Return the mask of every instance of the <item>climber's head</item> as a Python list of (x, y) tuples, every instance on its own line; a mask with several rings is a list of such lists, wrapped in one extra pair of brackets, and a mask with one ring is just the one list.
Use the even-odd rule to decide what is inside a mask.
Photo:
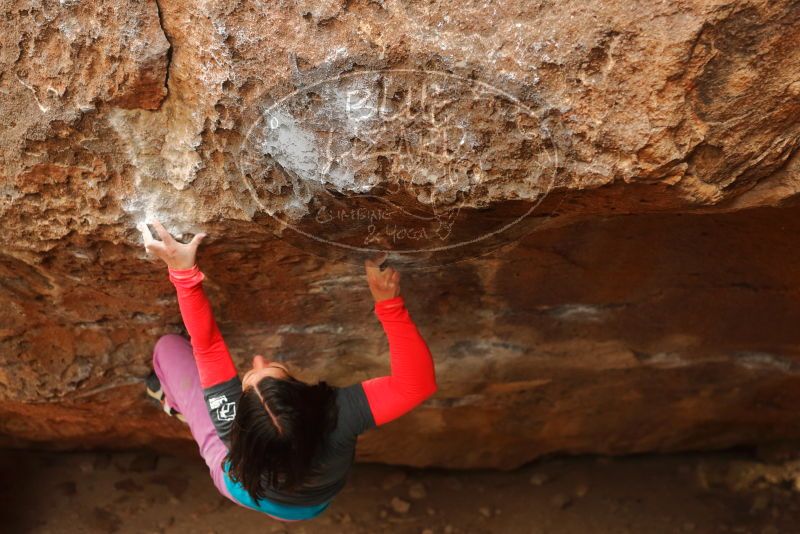
[(236, 482), (240, 482), (254, 500), (265, 498), (264, 488), (290, 489), (301, 484), (308, 474), (314, 457), (325, 437), (335, 425), (337, 413), (333, 388), (322, 382), (312, 385), (293, 378), (283, 365), (268, 361), (256, 356), (251, 370), (243, 376), (243, 394), (239, 401), (230, 437), (231, 445), (228, 457), (230, 461), (230, 476)]
[(267, 361), (263, 356), (258, 355), (253, 358), (253, 364), (252, 369), (245, 373), (242, 380), (242, 386), (243, 390), (253, 386), (259, 382), (262, 378), (271, 377), (278, 379), (286, 379), (290, 378), (288, 369), (281, 363)]

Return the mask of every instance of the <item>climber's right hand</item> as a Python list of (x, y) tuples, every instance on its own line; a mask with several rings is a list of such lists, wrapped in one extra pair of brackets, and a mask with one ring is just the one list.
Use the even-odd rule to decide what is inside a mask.
[(386, 260), (387, 254), (384, 252), (374, 258), (365, 260), (366, 275), (370, 290), (375, 301), (376, 302), (396, 297), (400, 294), (400, 273), (391, 267), (387, 267), (381, 271), (380, 267)]
[(196, 258), (196, 252), (199, 245), (207, 234), (203, 233), (196, 234), (190, 242), (185, 244), (177, 241), (172, 236), (163, 226), (158, 220), (151, 223), (155, 229), (161, 241), (155, 239), (146, 223), (140, 223), (138, 227), (142, 234), (145, 248), (147, 252), (156, 256), (165, 262), (170, 269), (177, 270), (189, 269), (195, 266)]

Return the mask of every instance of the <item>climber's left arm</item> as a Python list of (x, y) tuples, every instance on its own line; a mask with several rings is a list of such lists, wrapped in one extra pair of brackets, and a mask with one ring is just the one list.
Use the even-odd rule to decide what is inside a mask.
[(189, 334), (200, 378), (203, 389), (228, 381), (237, 376), (237, 372), (226, 344), (216, 323), (210, 303), (202, 287), (202, 282), (205, 276), (195, 265), (188, 269), (168, 269), (170, 280), (176, 288), (179, 306), (184, 323)]
[(196, 265), (189, 269), (169, 269), (169, 277), (176, 289), (182, 317), (190, 336), (207, 410), (218, 435), (226, 446), (229, 446), (229, 438), (236, 412), (236, 407), (242, 392), (241, 382), (225, 342), (215, 321), (210, 303), (202, 287), (203, 274)]
[(202, 282), (205, 277), (195, 263), (196, 251), (205, 234), (200, 232), (187, 244), (177, 242), (157, 220), (153, 224), (161, 240), (155, 240), (146, 224), (142, 223), (139, 227), (142, 233), (146, 250), (162, 259), (168, 265), (169, 279), (176, 288), (180, 310), (184, 323), (189, 334), (200, 377), (201, 384), (204, 389), (229, 381), (238, 375), (226, 344), (214, 319), (210, 303), (202, 287)]

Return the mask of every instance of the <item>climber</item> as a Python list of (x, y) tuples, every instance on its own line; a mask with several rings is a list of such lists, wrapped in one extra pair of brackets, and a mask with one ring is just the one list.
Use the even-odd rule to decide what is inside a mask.
[(205, 277), (195, 262), (196, 250), (207, 234), (199, 233), (187, 244), (176, 241), (158, 221), (152, 223), (160, 239), (155, 239), (146, 223), (139, 224), (146, 251), (167, 263), (169, 279), (176, 288), (179, 308), (191, 341), (179, 335), (163, 335), (155, 345), (153, 356), (153, 373), (146, 379), (148, 395), (161, 401), (166, 411), (186, 421), (220, 493), (235, 503), (283, 521), (310, 519), (323, 512), (343, 486), (353, 460), (358, 434), (402, 416), (434, 393), (437, 389), (431, 352), (412, 321), (400, 294), (399, 273), (390, 267), (381, 270), (386, 254), (365, 261), (367, 283), (375, 302), (373, 311), (381, 323), (389, 342), (391, 375), (370, 379), (341, 388), (329, 386), (324, 380), (312, 385), (294, 378), (289, 367), (256, 355), (241, 381), (215, 320), (201, 283)]

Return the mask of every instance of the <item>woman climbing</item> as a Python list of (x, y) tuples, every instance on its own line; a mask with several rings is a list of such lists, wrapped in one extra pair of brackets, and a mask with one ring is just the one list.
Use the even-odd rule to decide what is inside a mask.
[(358, 434), (403, 415), (437, 391), (431, 353), (410, 317), (400, 293), (399, 273), (390, 267), (380, 270), (386, 256), (365, 261), (367, 281), (375, 302), (374, 311), (388, 338), (392, 375), (371, 379), (338, 389), (323, 382), (311, 384), (295, 379), (288, 367), (255, 355), (251, 367), (240, 380), (202, 287), (204, 276), (195, 262), (196, 251), (206, 234), (199, 233), (187, 244), (176, 241), (158, 221), (153, 223), (160, 240), (156, 240), (146, 224), (140, 224), (146, 250), (167, 263), (169, 278), (177, 290), (178, 304), (191, 342), (178, 335), (163, 335), (154, 346), (153, 373), (147, 380), (148, 395), (163, 401), (165, 410), (187, 422), (219, 492), (237, 504), (285, 521), (311, 519), (324, 511), (343, 486), (354, 457)]

